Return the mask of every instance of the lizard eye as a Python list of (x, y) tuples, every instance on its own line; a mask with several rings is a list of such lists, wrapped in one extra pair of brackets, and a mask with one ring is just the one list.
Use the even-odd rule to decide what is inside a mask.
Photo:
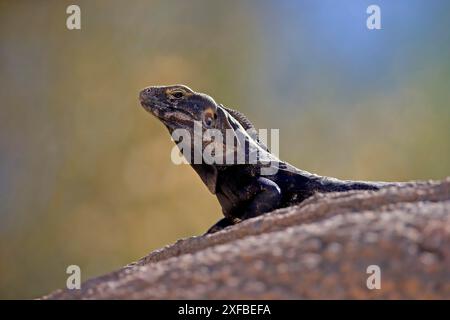
[(204, 125), (208, 128), (211, 128), (214, 124), (216, 117), (216, 115), (215, 114), (207, 113), (204, 116), (203, 121)]
[(174, 91), (170, 93), (171, 96), (177, 99), (181, 99), (184, 95), (184, 92), (179, 90), (178, 91)]

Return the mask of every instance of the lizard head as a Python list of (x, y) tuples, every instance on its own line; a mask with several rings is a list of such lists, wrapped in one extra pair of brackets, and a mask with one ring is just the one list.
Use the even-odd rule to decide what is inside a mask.
[(194, 122), (200, 123), (203, 130), (212, 129), (217, 129), (225, 133), (225, 129), (237, 129), (239, 122), (234, 119), (223, 107), (215, 102), (213, 98), (205, 94), (196, 92), (184, 85), (172, 85), (168, 86), (152, 86), (145, 88), (140, 92), (139, 97), (142, 107), (157, 118), (172, 132), (177, 129), (185, 129), (193, 134)]
[(187, 86), (181, 85), (171, 85), (169, 86), (152, 86), (145, 88), (140, 92), (139, 96), (141, 104), (144, 108), (166, 125), (171, 131), (177, 129), (183, 128), (189, 130), (193, 125), (195, 121), (201, 121), (203, 126), (212, 126), (217, 117), (216, 113), (217, 105), (215, 101), (207, 95), (195, 92)]

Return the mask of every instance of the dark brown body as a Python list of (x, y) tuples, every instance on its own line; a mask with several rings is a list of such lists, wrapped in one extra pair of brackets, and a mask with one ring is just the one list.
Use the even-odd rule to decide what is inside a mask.
[[(216, 195), (221, 206), (225, 217), (212, 227), (208, 232), (214, 232), (240, 221), (260, 215), (278, 208), (285, 207), (301, 202), (316, 192), (338, 192), (352, 190), (375, 190), (390, 184), (352, 181), (346, 181), (315, 175), (292, 166), (271, 155), (267, 147), (260, 142), (256, 133), (250, 133), (246, 139), (259, 149), (259, 155), (263, 155), (274, 159), (275, 173), (270, 175), (261, 175), (262, 165), (258, 163), (250, 164), (219, 165), (202, 163), (191, 165), (212, 193)], [(145, 109), (157, 117), (168, 129), (170, 133), (179, 128), (193, 131), (193, 121), (201, 121), (204, 130), (213, 128), (224, 131), (230, 129), (235, 131), (250, 130), (255, 129), (250, 121), (240, 113), (216, 103), (212, 98), (204, 94), (194, 92), (190, 88), (181, 85), (149, 87), (141, 91), (140, 96), (141, 103)], [(193, 155), (197, 150), (191, 149)]]

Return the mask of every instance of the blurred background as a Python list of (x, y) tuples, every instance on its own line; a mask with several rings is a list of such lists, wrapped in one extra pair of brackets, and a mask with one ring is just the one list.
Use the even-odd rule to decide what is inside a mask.
[[(210, 94), (217, 101), (244, 112), (260, 128), (280, 128), (280, 156), (302, 169), (325, 175), (348, 179), (387, 180), (440, 179), (450, 174), (450, 2), (421, 0), (275, 1), (173, 1), (2, 1), (0, 6), (0, 298), (35, 298), (65, 285), (67, 265), (74, 264), (81, 266), (82, 280), (112, 271), (180, 238), (201, 234), (221, 216), (219, 205), (190, 167), (173, 165), (169, 156), (173, 145), (165, 128), (139, 106), (137, 95), (143, 86), (182, 83), (198, 91)], [(81, 8), (81, 30), (68, 31), (66, 27), (66, 7), (77, 3)], [(380, 5), (382, 30), (368, 30), (366, 8), (371, 4)]]

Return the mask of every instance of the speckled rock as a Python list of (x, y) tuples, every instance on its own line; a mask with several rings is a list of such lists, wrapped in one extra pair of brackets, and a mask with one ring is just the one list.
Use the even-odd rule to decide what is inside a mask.
[[(153, 252), (140, 260), (112, 273), (84, 282), (80, 290), (58, 290), (43, 299), (307, 299), (376, 298), (380, 299), (421, 298), (439, 298), (450, 299), (450, 177), (440, 182), (419, 182), (377, 191), (354, 191), (345, 193), (319, 194), (296, 206), (278, 210), (258, 218), (251, 219), (212, 235), (188, 238)], [(372, 274), (367, 274), (367, 268), (372, 265), (379, 266), (381, 289), (367, 289), (367, 280)]]

